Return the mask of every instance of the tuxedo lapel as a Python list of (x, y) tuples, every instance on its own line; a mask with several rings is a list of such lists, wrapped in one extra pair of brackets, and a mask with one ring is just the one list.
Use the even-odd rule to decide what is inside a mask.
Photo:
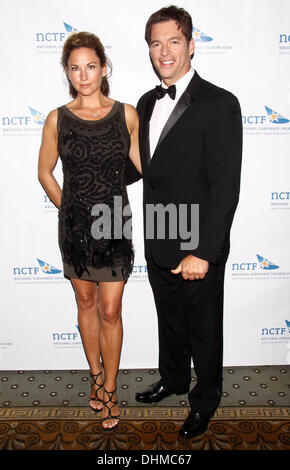
[(146, 169), (148, 169), (150, 165), (151, 160), (150, 141), (149, 135), (150, 123), (151, 116), (153, 111), (156, 100), (156, 95), (154, 91), (151, 96), (149, 98), (145, 106), (144, 115), (143, 125), (141, 126), (142, 132), (141, 136), (143, 149), (144, 150), (143, 154), (145, 158)]
[(173, 127), (189, 106), (193, 101), (198, 91), (199, 85), (201, 80), (196, 71), (193, 77), (171, 113), (162, 131), (157, 144), (156, 149), (164, 139)]

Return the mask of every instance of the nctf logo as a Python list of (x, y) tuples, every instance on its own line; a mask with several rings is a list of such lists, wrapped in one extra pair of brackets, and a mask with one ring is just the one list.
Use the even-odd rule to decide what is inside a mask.
[(44, 124), (45, 119), (45, 115), (40, 112), (37, 110), (29, 106), (30, 115), (24, 115), (6, 116), (2, 116), (1, 118), (1, 122), (2, 126), (28, 126), (32, 124), (38, 124), (36, 125)]
[(45, 274), (57, 274), (62, 272), (60, 269), (56, 268), (48, 263), (44, 261), (37, 258), (38, 263), (42, 272)]
[(290, 54), (290, 34), (283, 33), (285, 34), (279, 34), (279, 43), (278, 41), (279, 47), (279, 53), (283, 55), (288, 54)]
[(35, 32), (35, 39), (36, 49), (38, 53), (58, 53), (62, 50), (63, 44), (70, 33), (78, 31), (77, 29), (65, 22), (63, 22), (63, 30), (59, 31)]
[(192, 34), (195, 41), (200, 42), (209, 42), (213, 40), (213, 38), (209, 36), (194, 26), (193, 28), (193, 32)]
[(272, 325), (261, 329), (261, 339), (263, 343), (267, 342), (271, 342), (279, 340), (279, 343), (283, 342), (283, 340), (288, 343), (289, 339), (290, 331), (290, 322), (287, 320), (285, 320), (285, 325), (281, 326), (274, 326)]
[(75, 330), (73, 331), (66, 330), (62, 331), (54, 332), (52, 334), (52, 338), (53, 346), (57, 348), (63, 348), (67, 347), (69, 348), (76, 347), (80, 347), (82, 346), (80, 334), (79, 327), (78, 325), (75, 325)]
[(36, 35), (36, 42), (64, 42), (68, 34), (72, 32), (77, 31), (77, 29), (76, 29), (70, 25), (64, 22), (63, 21), (64, 29), (66, 31), (56, 32), (44, 32), (46, 33), (41, 32), (37, 32)]
[(13, 275), (15, 283), (23, 283), (30, 282), (28, 283), (51, 282), (67, 282), (62, 275), (62, 270), (36, 257), (37, 265), (25, 265), (21, 266), (13, 267)]
[(273, 124), (284, 124), (289, 122), (289, 119), (286, 118), (277, 112), (270, 108), (266, 106), (265, 105), (265, 109), (267, 113), (268, 114), (261, 115), (257, 114), (247, 115), (243, 115), (243, 123), (245, 124), (254, 125), (258, 125), (265, 124), (266, 122), (267, 116), (269, 121), (269, 122)]
[(276, 191), (271, 193), (270, 205), (271, 209), (289, 209), (290, 207), (290, 191)]
[(57, 213), (58, 211), (58, 209), (48, 196), (46, 193), (44, 193), (42, 198), (44, 211), (47, 213), (51, 213), (53, 212)]
[(257, 255), (257, 261), (259, 262), (251, 262), (233, 263), (232, 266), (232, 271), (251, 271), (255, 270), (259, 268), (263, 270), (270, 270), (277, 269), (280, 267), (279, 266), (273, 263), (264, 257), (263, 257), (258, 254)]
[(201, 30), (194, 25), (192, 31), (192, 36), (196, 43), (197, 48), (199, 53), (205, 54), (209, 53), (210, 54), (223, 54), (227, 52), (233, 48), (231, 44), (226, 44), (216, 41), (213, 37), (206, 33)]
[(290, 133), (290, 127), (286, 125), (290, 122), (288, 118), (277, 112), (276, 110), (264, 105), (265, 111), (266, 109), (266, 114), (259, 113), (255, 113), (243, 114), (242, 118), (243, 122), (243, 126), (244, 133), (260, 135), (285, 135)]
[(270, 270), (277, 269), (280, 267), (267, 259), (257, 254), (257, 258), (259, 263), (260, 268), (264, 270)]
[(38, 111), (30, 107), (29, 108), (30, 112), (34, 123), (38, 125), (43, 125), (45, 121), (46, 117), (45, 115)]
[(283, 270), (283, 265), (282, 267), (270, 260), (256, 253), (257, 261), (233, 263), (231, 268), (233, 280), (243, 280), (253, 279), (257, 280), (270, 279), (272, 280), (277, 279), (290, 279), (290, 272)]
[(34, 108), (28, 106), (29, 112), (30, 114), (26, 113), (13, 115), (4, 115), (0, 116), (0, 121), (1, 129), (3, 136), (24, 136), (39, 135), (42, 131), (42, 127), (46, 119), (46, 115)]
[(274, 124), (282, 124), (290, 122), (288, 121), (290, 120), (284, 117), (280, 114), (270, 108), (266, 106), (265, 107), (266, 111), (270, 122)]
[(147, 281), (148, 279), (147, 269), (147, 265), (142, 265), (144, 264), (137, 265), (137, 264), (133, 266), (131, 276), (130, 274), (129, 281)]

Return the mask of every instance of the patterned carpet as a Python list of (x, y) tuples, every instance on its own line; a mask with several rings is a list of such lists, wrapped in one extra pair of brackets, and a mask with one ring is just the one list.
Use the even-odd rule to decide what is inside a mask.
[(178, 437), (178, 432), (187, 414), (187, 409), (159, 407), (142, 409), (138, 408), (122, 408), (120, 424), (116, 430), (105, 432), (101, 429), (100, 419), (92, 412), (86, 408), (45, 408), (41, 409), (17, 408), (1, 411), (0, 430), (0, 450), (138, 450), (286, 450), (290, 450), (290, 408), (219, 408), (210, 423), (208, 430), (202, 435), (189, 440), (185, 440)]
[[(224, 390), (221, 404), (211, 421), (208, 430), (203, 434), (193, 439), (185, 440), (178, 437), (178, 432), (189, 410), (186, 396), (171, 396), (157, 405), (137, 404), (134, 398), (137, 390), (140, 390), (159, 379), (158, 372), (154, 370), (120, 370), (118, 377), (118, 394), (121, 412), (121, 421), (117, 429), (108, 432), (102, 431), (100, 419), (87, 405), (88, 396), (90, 392), (88, 371), (0, 371), (0, 450), (84, 450), (101, 451), (114, 450), (115, 454), (122, 451), (164, 451), (173, 452), (211, 450), (231, 451), (258, 450), (290, 450), (289, 366), (266, 366), (255, 368), (238, 367), (224, 369)], [(193, 372), (192, 379), (193, 385), (196, 379)]]

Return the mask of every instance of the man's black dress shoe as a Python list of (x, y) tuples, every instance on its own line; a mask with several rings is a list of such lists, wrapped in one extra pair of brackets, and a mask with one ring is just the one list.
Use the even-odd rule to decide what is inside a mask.
[(179, 432), (179, 435), (184, 438), (192, 438), (204, 433), (207, 429), (209, 421), (215, 412), (200, 412), (193, 410), (191, 410), (182, 427)]
[(163, 383), (162, 385), (162, 380), (159, 381), (151, 385), (149, 388), (142, 392), (136, 393), (136, 401), (144, 403), (155, 403), (160, 402), (160, 401), (174, 393), (178, 394), (179, 395), (184, 394), (188, 392), (188, 389), (178, 393), (170, 391), (164, 387)]

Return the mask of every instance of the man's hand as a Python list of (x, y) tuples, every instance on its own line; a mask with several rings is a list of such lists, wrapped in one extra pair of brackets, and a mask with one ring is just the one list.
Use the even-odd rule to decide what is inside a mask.
[(180, 263), (177, 268), (170, 271), (174, 274), (178, 274), (181, 273), (184, 280), (191, 280), (204, 279), (209, 267), (209, 262), (198, 258), (191, 255), (186, 256)]

